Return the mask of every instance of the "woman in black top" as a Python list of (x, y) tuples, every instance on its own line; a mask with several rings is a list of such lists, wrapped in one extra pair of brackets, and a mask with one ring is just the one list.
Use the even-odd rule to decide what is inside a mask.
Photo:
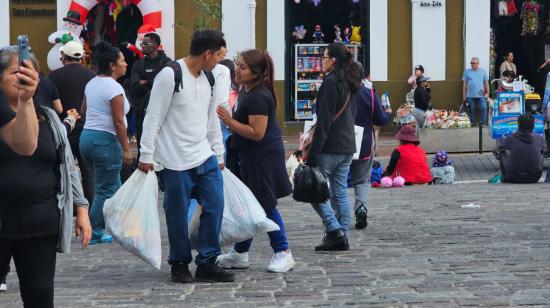
[(0, 142), (0, 194), (3, 198), (0, 207), (0, 276), (4, 276), (4, 267), (13, 256), (20, 283), (20, 291), (25, 307), (53, 307), (53, 284), (57, 251), (68, 252), (70, 243), (73, 203), (76, 209), (76, 235), (82, 234), (82, 246), (85, 247), (91, 236), (91, 229), (88, 217), (87, 201), (82, 197), (82, 190), (71, 153), (67, 145), (66, 130), (53, 110), (40, 106), (36, 99), (32, 99), (38, 83), (38, 75), (32, 68), (30, 62), (24, 62), (24, 67), (19, 67), (16, 48), (11, 47), (0, 50), (0, 87), (6, 95), (12, 110), (19, 110), (19, 104), (30, 100), (34, 105), (39, 127), (37, 148), (32, 156), (26, 157), (19, 155), (10, 149), (4, 142)]
[[(233, 110), (233, 118), (223, 107), (218, 107), (217, 112), (219, 117), (233, 132), (230, 145), (231, 151), (236, 152), (241, 180), (248, 186), (265, 210), (267, 217), (279, 225), (280, 230), (268, 233), (274, 254), (270, 264), (266, 269), (271, 272), (286, 272), (294, 267), (295, 263), (290, 252), (282, 219), (276, 208), (278, 198), (291, 194), (291, 185), (286, 172), (285, 161), (285, 155), (281, 132), (276, 119), (276, 100), (273, 84), (274, 76), (272, 59), (267, 52), (255, 49), (246, 51), (242, 53), (236, 66), (235, 77), (238, 84), (243, 86)], [(235, 244), (234, 248), (228, 253), (218, 257), (218, 264), (223, 267), (236, 268), (248, 268), (248, 252), (252, 243), (252, 239), (243, 242)]]
[(419, 130), (423, 128), (425, 123), (426, 117), (425, 115), (427, 110), (431, 108), (431, 92), (430, 87), (428, 81), (431, 78), (422, 76), (416, 80), (417, 86), (414, 92), (414, 97), (415, 109), (411, 112), (416, 121), (416, 130), (417, 138)]
[(26, 98), (18, 103), (17, 115), (16, 119), (16, 113), (10, 108), (6, 97), (0, 88), (0, 141), (6, 143), (16, 154), (29, 156), (33, 154), (37, 146), (38, 124), (32, 98), (25, 100)]
[(354, 61), (351, 53), (342, 43), (331, 44), (325, 49), (323, 57), (323, 69), (328, 75), (324, 78), (317, 97), (317, 120), (306, 164), (319, 166), (321, 170), (329, 180), (331, 193), (330, 201), (312, 205), (322, 219), (326, 233), (321, 243), (315, 247), (315, 251), (344, 250), (349, 250), (347, 235), (351, 219), (350, 204), (347, 189), (347, 179), (353, 154), (356, 150), (354, 127), (361, 79), (358, 65)]

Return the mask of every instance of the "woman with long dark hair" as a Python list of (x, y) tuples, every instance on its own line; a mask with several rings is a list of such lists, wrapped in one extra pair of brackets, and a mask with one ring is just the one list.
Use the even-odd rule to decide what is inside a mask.
[(317, 100), (317, 120), (311, 143), (306, 160), (308, 165), (318, 165), (329, 181), (331, 196), (330, 201), (312, 205), (322, 219), (326, 232), (321, 243), (315, 247), (315, 251), (344, 250), (349, 250), (347, 235), (351, 219), (350, 206), (347, 190), (347, 179), (353, 154), (356, 150), (354, 127), (361, 80), (359, 68), (355, 62), (351, 53), (343, 44), (335, 43), (330, 45), (325, 49), (322, 62), (324, 71), (327, 75), (319, 89)]
[(127, 136), (127, 121), (125, 116), (128, 112), (130, 107), (123, 88), (116, 80), (125, 75), (127, 66), (122, 51), (106, 42), (101, 42), (95, 46), (94, 57), (94, 63), (98, 75), (88, 82), (85, 88), (85, 95), (82, 107), (82, 114), (86, 116), (85, 126), (80, 138), (80, 149), (83, 159), (93, 168), (95, 176), (95, 194), (91, 208), (90, 217), (93, 230), (91, 244), (112, 242), (112, 237), (104, 231), (105, 225), (103, 213), (103, 207), (105, 200), (113, 196), (121, 185), (120, 172), (123, 162), (128, 165), (132, 163), (133, 158), (131, 153)]
[[(276, 109), (277, 104), (274, 88), (274, 80), (273, 61), (267, 52), (255, 49), (241, 53), (236, 68), (235, 74), (236, 82), (242, 86), (238, 99), (233, 109), (233, 118), (225, 108), (218, 107), (217, 111), (218, 115), (234, 134), (231, 139), (230, 148), (238, 156), (238, 164), (241, 180), (248, 186), (265, 210), (267, 217), (279, 225), (280, 230), (268, 232), (274, 254), (267, 270), (271, 272), (286, 272), (292, 269), (295, 263), (290, 252), (283, 221), (276, 207), (278, 198), (291, 194), (291, 185), (286, 173), (284, 148), (281, 131), (276, 120)], [(248, 253), (251, 246), (252, 239), (237, 243), (229, 253), (219, 256), (217, 261), (219, 266), (230, 268), (249, 268)]]
[(13, 257), (17, 269), (21, 296), (25, 307), (54, 307), (54, 278), (56, 262), (56, 252), (69, 252), (70, 248), (73, 219), (73, 209), (76, 213), (75, 230), (77, 236), (82, 236), (82, 247), (87, 247), (91, 233), (88, 215), (88, 203), (83, 195), (81, 183), (69, 145), (67, 134), (67, 127), (62, 124), (56, 112), (49, 108), (41, 106), (35, 93), (40, 78), (29, 60), (20, 65), (16, 46), (0, 49), (0, 90), (5, 93), (10, 107), (15, 113), (21, 110), (20, 104), (33, 104), (38, 120), (38, 136), (36, 149), (31, 156), (23, 156), (13, 151), (4, 141), (0, 141), (0, 194), (2, 198), (0, 206), (0, 278), (4, 284), (10, 260)]

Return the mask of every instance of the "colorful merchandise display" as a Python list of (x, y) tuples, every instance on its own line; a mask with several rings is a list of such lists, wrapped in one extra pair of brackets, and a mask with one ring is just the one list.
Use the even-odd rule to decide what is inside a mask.
[[(426, 112), (426, 119), (423, 128), (434, 129), (470, 128), (471, 124), (469, 117), (466, 113), (460, 113), (456, 111), (452, 111), (432, 109)], [(415, 108), (410, 106), (401, 106), (397, 111), (393, 122), (399, 126), (410, 125), (416, 128), (416, 121), (411, 112)]]
[[(295, 44), (295, 67), (294, 110), (295, 108), (294, 118), (298, 120), (304, 120), (313, 119), (314, 115), (314, 107), (318, 89), (322, 82), (324, 75), (322, 68), (322, 58), (325, 49), (328, 44)], [(352, 50), (355, 60), (357, 60), (362, 45), (346, 45)]]

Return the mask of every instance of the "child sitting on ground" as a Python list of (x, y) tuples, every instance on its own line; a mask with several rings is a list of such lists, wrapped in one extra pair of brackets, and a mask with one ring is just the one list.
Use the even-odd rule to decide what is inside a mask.
[(455, 181), (455, 170), (449, 157), (447, 152), (443, 151), (438, 151), (434, 157), (432, 163), (432, 167), (430, 170), (433, 180), (433, 184), (453, 184)]

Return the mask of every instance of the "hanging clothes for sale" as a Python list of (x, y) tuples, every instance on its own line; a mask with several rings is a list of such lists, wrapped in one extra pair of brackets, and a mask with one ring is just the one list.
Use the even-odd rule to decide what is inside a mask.
[(521, 36), (527, 36), (532, 35), (534, 36), (538, 34), (540, 5), (535, 1), (531, 0), (526, 2), (522, 5), (521, 17), (522, 23), (522, 31)]
[(512, 16), (517, 14), (518, 12), (517, 8), (515, 4), (515, 0), (508, 0), (507, 3), (508, 16)]

